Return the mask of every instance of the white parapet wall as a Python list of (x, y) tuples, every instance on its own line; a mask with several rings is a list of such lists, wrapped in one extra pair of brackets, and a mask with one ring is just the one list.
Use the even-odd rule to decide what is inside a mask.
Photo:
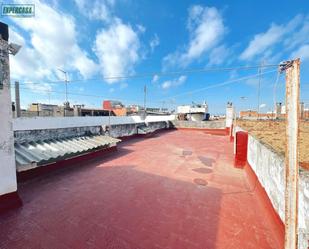
[(13, 131), (31, 130), (54, 129), (67, 128), (76, 127), (99, 126), (106, 125), (129, 124), (157, 122), (164, 121), (171, 121), (175, 119), (175, 115), (167, 115), (165, 116), (147, 116), (146, 119), (143, 119), (139, 116), (125, 116), (121, 117), (119, 116), (115, 116), (107, 117), (109, 116), (91, 117), (46, 117), (24, 118), (18, 118), (13, 120)]
[(227, 106), (226, 109), (226, 127), (231, 127), (233, 123), (234, 115), (234, 107), (232, 106)]
[[(261, 184), (264, 188), (275, 209), (283, 222), (284, 222), (285, 210), (285, 167), (284, 156), (277, 153), (254, 137), (249, 134), (248, 139), (248, 151), (247, 158), (248, 162), (257, 176)], [(301, 169), (299, 180), (299, 212), (298, 216), (299, 222), (299, 249), (308, 249), (309, 245), (308, 243), (309, 237), (309, 172)], [(236, 132), (243, 129), (235, 127)]]
[(247, 160), (253, 170), (257, 176), (261, 184), (264, 188), (274, 207), (283, 222), (284, 220), (284, 212), (285, 206), (284, 202), (285, 200), (284, 195), (285, 183), (284, 179), (285, 179), (284, 167), (285, 167), (284, 161), (284, 157), (276, 153), (256, 139), (250, 135), (248, 137), (248, 149)]

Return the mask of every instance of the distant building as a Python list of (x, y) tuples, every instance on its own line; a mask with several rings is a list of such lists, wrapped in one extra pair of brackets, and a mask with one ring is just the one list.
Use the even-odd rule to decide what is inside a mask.
[(127, 113), (127, 115), (136, 115), (140, 113), (143, 109), (141, 106), (137, 105), (130, 105), (126, 107)]
[(202, 103), (204, 104), (185, 105), (182, 105), (177, 107), (177, 113), (179, 117), (179, 119), (186, 120), (197, 121), (201, 121), (207, 119), (207, 115), (209, 118), (208, 110), (208, 106), (206, 102)]
[[(240, 118), (245, 119), (258, 119), (256, 118), (263, 119), (285, 119), (286, 115), (286, 106), (279, 102), (275, 105), (274, 111), (270, 111), (266, 113), (259, 113), (258, 115), (258, 112), (253, 110), (240, 111), (239, 116)], [(309, 119), (309, 109), (304, 108), (304, 104), (302, 101), (300, 104), (300, 119)]]
[(258, 116), (258, 112), (256, 111), (248, 110), (246, 111), (240, 111), (239, 116), (241, 118), (249, 118), (253, 117), (251, 118), (257, 118)]
[(108, 116), (109, 114), (109, 112), (110, 111), (97, 108), (90, 108), (86, 107), (83, 105), (75, 105), (73, 106), (74, 112), (74, 116)]
[(104, 100), (103, 103), (103, 110), (109, 111), (114, 116), (126, 116), (127, 114), (127, 110), (123, 104), (119, 101), (111, 100)]
[(50, 104), (38, 103), (31, 103), (26, 111), (22, 111), (21, 116), (27, 117), (42, 116), (52, 116), (56, 117), (69, 116), (74, 116), (74, 112), (72, 107), (71, 109), (68, 105), (67, 107)]

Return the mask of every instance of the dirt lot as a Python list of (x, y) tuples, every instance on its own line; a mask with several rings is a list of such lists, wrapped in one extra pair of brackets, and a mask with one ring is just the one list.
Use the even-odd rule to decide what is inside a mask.
[[(260, 140), (264, 143), (272, 147), (276, 151), (280, 153), (284, 154), (285, 150), (286, 141), (285, 140), (285, 121), (261, 121), (241, 120), (237, 120), (236, 125), (241, 127)], [(302, 121), (300, 125), (300, 133), (299, 142), (300, 156), (299, 160), (306, 169), (309, 164), (309, 122)]]

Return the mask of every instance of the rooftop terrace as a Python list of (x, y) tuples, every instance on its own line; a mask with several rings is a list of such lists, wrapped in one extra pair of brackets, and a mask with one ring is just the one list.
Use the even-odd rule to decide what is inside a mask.
[(132, 139), (120, 144), (117, 152), (106, 158), (97, 158), (93, 161), (84, 163), (78, 166), (59, 170), (49, 175), (31, 180), (19, 185), (19, 192), (24, 205), (3, 215), (0, 220), (0, 248), (119, 248), (123, 249), (152, 248), (198, 249), (227, 248), (280, 248), (280, 243), (268, 220), (264, 209), (254, 188), (250, 186), (244, 171), (234, 167), (233, 145), (227, 136), (215, 136), (199, 131), (178, 131), (161, 132), (147, 139)]

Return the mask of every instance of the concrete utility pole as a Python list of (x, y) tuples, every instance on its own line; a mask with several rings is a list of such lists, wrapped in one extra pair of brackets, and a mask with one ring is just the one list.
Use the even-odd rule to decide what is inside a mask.
[(299, 98), (300, 76), (300, 58), (286, 63), (286, 70), (286, 140), (285, 167), (285, 249), (298, 249), (298, 183), (299, 173), (298, 150), (299, 121)]
[(20, 100), (19, 82), (17, 80), (15, 83), (15, 98), (16, 112), (16, 116), (17, 118), (21, 116)]
[(12, 107), (11, 102), (10, 79), (9, 54), (15, 55), (20, 50), (20, 46), (13, 44), (8, 44), (9, 35), (8, 26), (7, 24), (0, 22), (0, 97), (0, 118), (1, 116), (0, 124), (0, 213), (5, 210), (17, 206), (22, 205), (17, 193), (16, 170), (15, 160), (14, 137), (12, 126)]

